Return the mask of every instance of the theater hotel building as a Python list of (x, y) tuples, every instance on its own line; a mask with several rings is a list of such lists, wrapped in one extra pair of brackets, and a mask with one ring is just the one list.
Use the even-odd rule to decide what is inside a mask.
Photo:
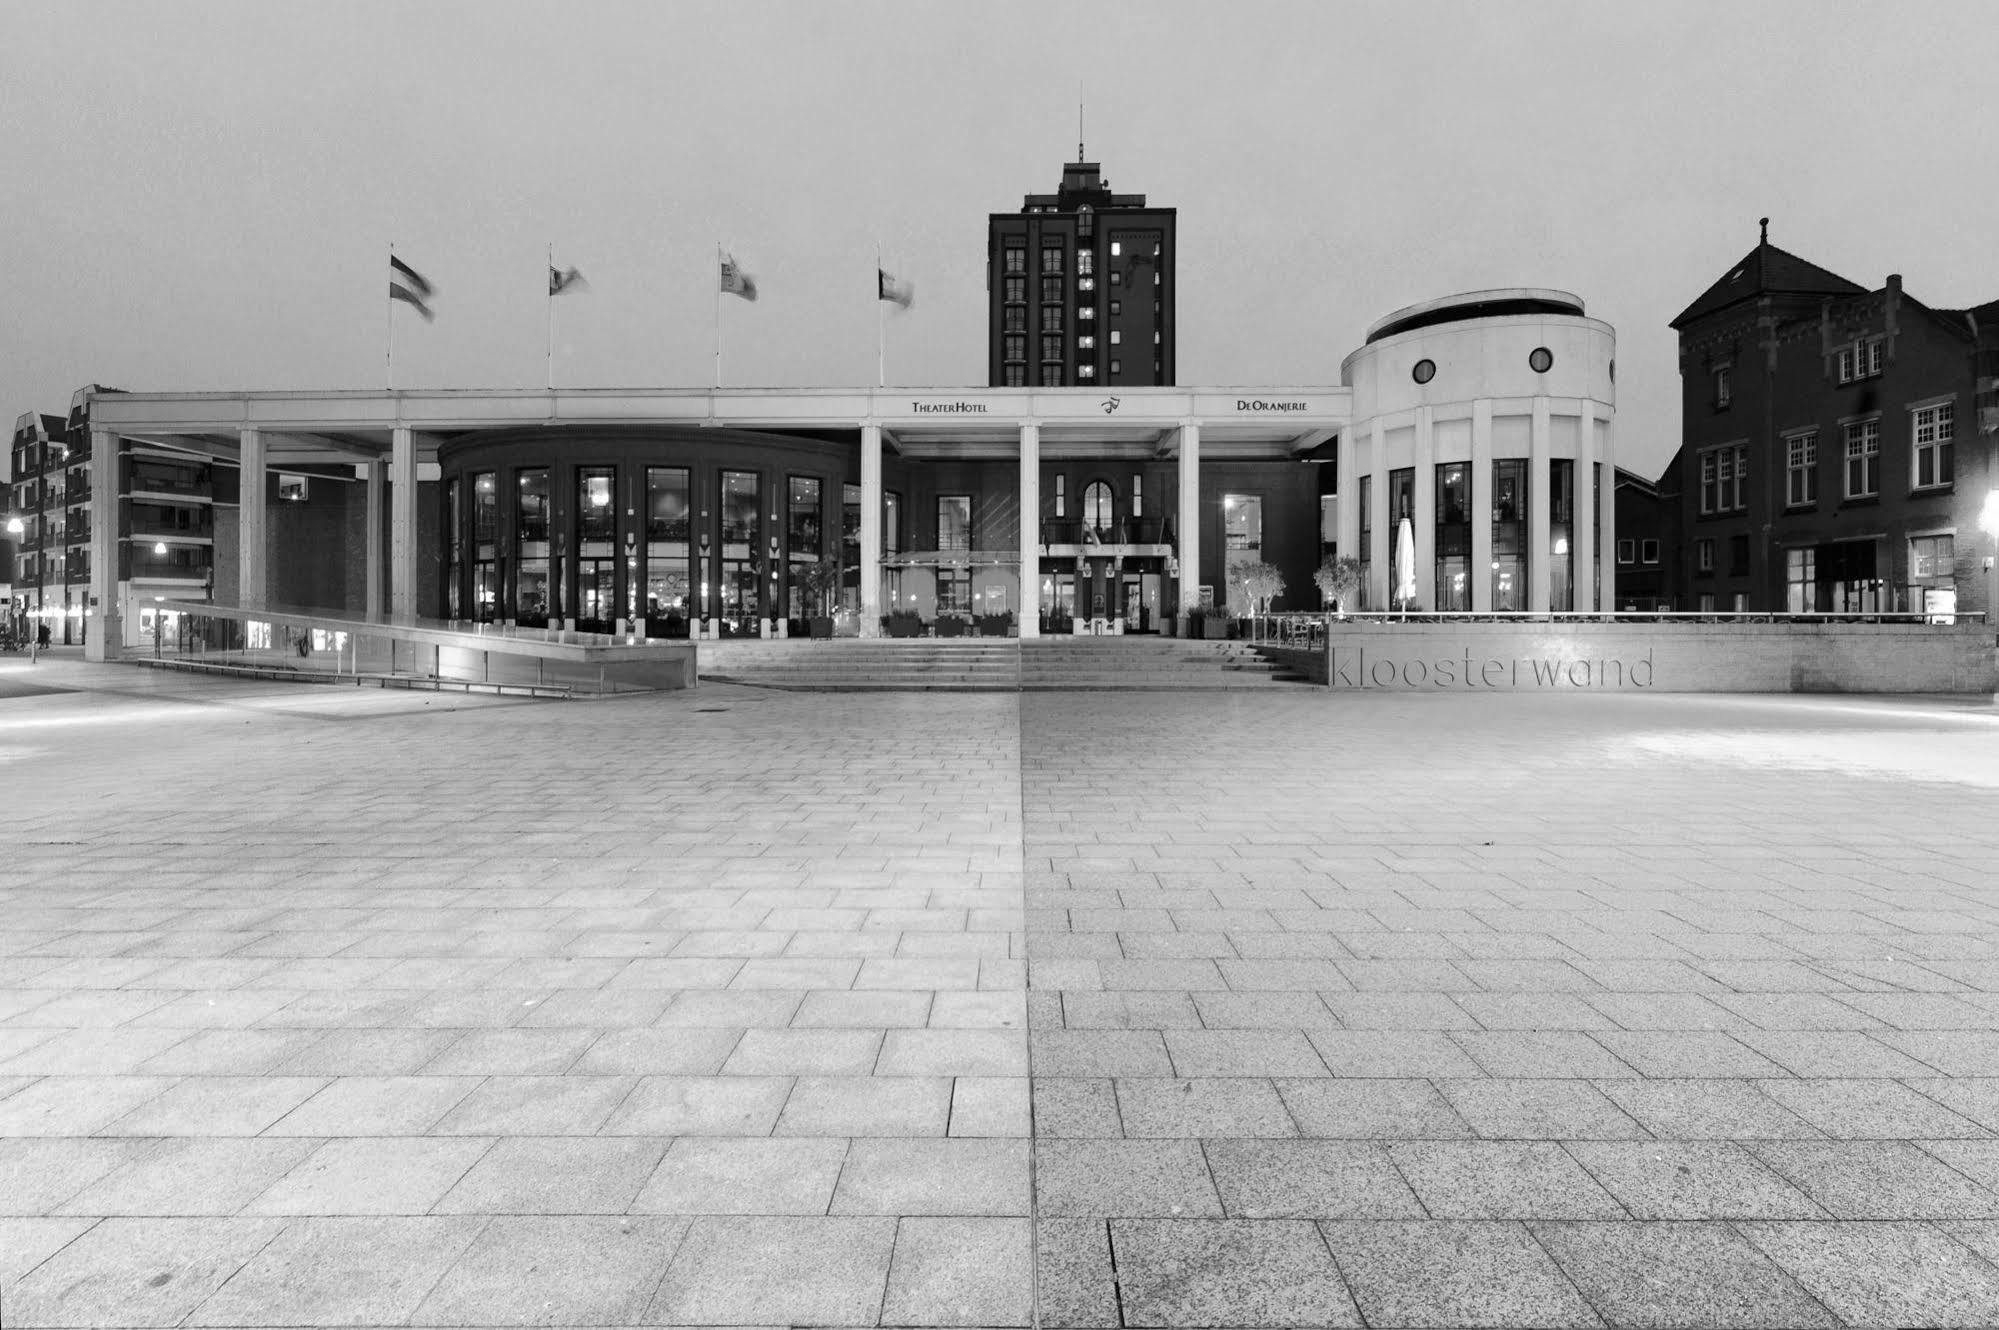
[[(1184, 387), (1173, 382), (1173, 213), (1109, 191), (1091, 162), (1066, 166), (1061, 189), (991, 221), (993, 384), (980, 388), (456, 390), (100, 394), (91, 403), (93, 495), (113, 497), (136, 450), (198, 459), (237, 502), (215, 504), (216, 598), (240, 603), (674, 638), (803, 635), (820, 612), (808, 572), (833, 562), (847, 630), (874, 636), (894, 611), (908, 624), (1021, 635), (1190, 632), (1193, 611), (1248, 612), (1229, 570), (1254, 561), (1277, 565), (1286, 583), (1272, 609), (1320, 609), (1312, 574), (1332, 554), (1353, 554), (1366, 570), (1360, 609), (1595, 610), (1611, 601), (1614, 333), (1567, 293), (1526, 289), (1469, 293), (1412, 306), (1378, 321), (1328, 385)], [(141, 647), (148, 622), (115, 521), (93, 527), (92, 593), (116, 623), (109, 642)]]

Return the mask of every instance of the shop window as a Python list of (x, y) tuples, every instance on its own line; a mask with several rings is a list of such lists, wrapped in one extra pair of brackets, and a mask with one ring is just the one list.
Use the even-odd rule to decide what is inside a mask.
[(1465, 463), (1444, 463), (1435, 468), (1436, 526), (1434, 540), (1435, 562), (1435, 609), (1442, 611), (1468, 611), (1472, 608), (1471, 575), (1471, 543), (1472, 503), (1470, 466)]
[(547, 467), (518, 471), (516, 478), (517, 495), (515, 525), (516, 570), (513, 618), (518, 622), (530, 626), (545, 626), (552, 612), (550, 565), (550, 481)]
[(691, 531), (691, 500), (689, 471), (685, 468), (653, 467), (647, 469), (645, 597), (648, 634), (671, 637), (686, 636), (690, 619), (699, 617), (694, 591)]
[(1528, 462), (1524, 459), (1502, 459), (1492, 463), (1491, 566), (1490, 607), (1495, 611), (1518, 611), (1526, 608), (1529, 537), (1527, 484)]
[(1816, 587), (1816, 548), (1806, 547), (1786, 550), (1786, 609), (1792, 613), (1811, 613), (1819, 608)]
[(937, 500), (937, 550), (966, 551), (972, 549), (971, 499), (969, 495), (940, 495)]

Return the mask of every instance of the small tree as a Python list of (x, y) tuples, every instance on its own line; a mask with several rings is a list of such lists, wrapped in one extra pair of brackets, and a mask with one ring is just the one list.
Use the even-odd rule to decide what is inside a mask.
[(1266, 562), (1240, 563), (1230, 570), (1234, 585), (1240, 588), (1249, 603), (1252, 616), (1259, 617), (1266, 612), (1269, 601), (1284, 591), (1285, 581), (1280, 569)]
[(830, 600), (839, 588), (842, 572), (841, 565), (835, 560), (823, 559), (799, 569), (794, 575), (798, 586), (816, 607), (816, 617), (829, 617), (831, 613)]
[(1343, 616), (1346, 612), (1345, 601), (1360, 589), (1361, 582), (1361, 564), (1357, 558), (1351, 555), (1326, 558), (1314, 575), (1314, 580), (1324, 599)]

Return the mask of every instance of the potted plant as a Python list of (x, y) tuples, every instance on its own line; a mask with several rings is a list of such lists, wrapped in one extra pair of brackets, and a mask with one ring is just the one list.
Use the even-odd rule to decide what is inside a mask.
[(831, 601), (840, 584), (842, 570), (837, 560), (823, 559), (798, 569), (794, 574), (796, 585), (814, 607), (814, 613), (807, 619), (807, 630), (811, 638), (832, 638), (834, 631), (834, 622), (831, 610)]
[(913, 610), (894, 610), (883, 616), (883, 628), (888, 636), (894, 638), (914, 638), (924, 634), (924, 623), (919, 613)]
[(1009, 610), (995, 613), (979, 614), (975, 619), (977, 630), (981, 636), (1003, 637), (1009, 635), (1013, 624), (1013, 615)]
[(935, 621), (935, 634), (939, 637), (957, 637), (966, 635), (968, 621), (963, 617), (956, 614), (942, 614)]
[(1361, 563), (1352, 555), (1326, 558), (1314, 574), (1314, 581), (1324, 600), (1341, 618), (1346, 617), (1345, 602), (1359, 590), (1361, 583)]

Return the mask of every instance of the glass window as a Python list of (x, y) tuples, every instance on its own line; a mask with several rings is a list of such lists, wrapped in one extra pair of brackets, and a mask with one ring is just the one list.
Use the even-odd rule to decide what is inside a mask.
[(1093, 380), (1096, 375), (1094, 365), (1085, 363), (1077, 367), (1077, 376), (1079, 380)]
[(1358, 607), (1363, 610), (1370, 608), (1370, 577), (1372, 566), (1373, 511), (1371, 502), (1372, 476), (1362, 475), (1358, 483), (1358, 556), (1361, 566), (1361, 585)]
[(1713, 573), (1715, 566), (1715, 541), (1711, 538), (1703, 538), (1695, 541), (1695, 561), (1696, 571), (1704, 573)]
[(1143, 475), (1133, 474), (1132, 482), (1131, 514), (1133, 518), (1143, 517)]
[(693, 597), (689, 473), (686, 468), (649, 467), (647, 473), (645, 596), (647, 631), (651, 636), (686, 637), (690, 618), (696, 617), (696, 603)]
[(969, 495), (940, 495), (937, 500), (937, 550), (970, 550), (972, 546), (971, 499)]
[(937, 614), (969, 617), (972, 611), (972, 588), (971, 569), (964, 567), (940, 567), (937, 571)]
[(1043, 333), (1059, 333), (1063, 327), (1063, 309), (1059, 306), (1044, 306), (1041, 311), (1041, 324)]
[(1845, 480), (1845, 496), (1849, 498), (1877, 496), (1879, 491), (1879, 465), (1880, 437), (1879, 420), (1875, 420), (1848, 423), (1844, 428), (1846, 465)]
[(1076, 312), (1078, 320), (1086, 322), (1094, 322), (1097, 313), (1094, 305), (1086, 303), (1079, 306)]
[(725, 632), (746, 635), (756, 633), (765, 602), (763, 592), (764, 563), (761, 546), (761, 478), (757, 473), (723, 471), (720, 482), (720, 565), (718, 614)]
[(516, 560), (514, 617), (517, 622), (530, 626), (546, 626), (552, 611), (549, 531), (550, 519), (549, 472), (547, 468), (522, 469), (517, 475), (517, 502), (515, 528)]
[(1079, 275), (1091, 275), (1094, 271), (1094, 256), (1092, 251), (1086, 248), (1079, 248), (1076, 252), (1076, 270)]
[(1026, 357), (1026, 340), (1024, 336), (1010, 333), (1003, 338), (1003, 351), (1004, 359), (1008, 361), (1024, 361)]
[(1026, 299), (1025, 278), (1016, 276), (1004, 278), (1004, 300), (1008, 303), (1024, 303)]
[(1019, 387), (1026, 386), (1026, 368), (1024, 364), (1016, 363), (1011, 363), (1004, 366), (1003, 381), (1003, 386), (1012, 387)]
[(1025, 248), (1010, 246), (1004, 249), (1004, 272), (1009, 273), (1024, 273), (1026, 269)]
[(1813, 432), (1791, 436), (1786, 439), (1787, 477), (1786, 501), (1789, 507), (1802, 507), (1814, 505), (1816, 501), (1817, 435)]
[(1436, 523), (1435, 546), (1436, 608), (1441, 611), (1467, 611), (1471, 609), (1470, 570), (1472, 503), (1469, 464), (1459, 462), (1441, 464), (1436, 467)]
[(882, 519), (882, 552), (886, 555), (900, 554), (902, 548), (902, 537), (900, 511), (900, 493), (895, 491), (884, 491)]
[(445, 601), (444, 612), (446, 618), (452, 620), (462, 617), (460, 576), (464, 569), (461, 480), (455, 476), (447, 484), (444, 518), (446, 548), (443, 575)]
[(1631, 565), (1636, 563), (1636, 546), (1635, 541), (1628, 539), (1619, 539), (1617, 543), (1617, 562), (1621, 565)]
[(1060, 274), (1063, 270), (1063, 250), (1052, 246), (1042, 248), (1042, 273), (1047, 274)]
[(1057, 519), (1066, 517), (1066, 508), (1065, 475), (1058, 473), (1054, 478), (1054, 514)]
[(1003, 329), (1008, 332), (1024, 332), (1026, 328), (1026, 308), (1017, 306), (1006, 308), (1003, 315)]
[(1915, 472), (1914, 485), (1919, 488), (1953, 484), (1954, 403), (1946, 402), (1913, 412), (1913, 431)]
[(1732, 371), (1730, 367), (1718, 367), (1713, 372), (1713, 405), (1718, 410), (1727, 408), (1731, 405), (1732, 393)]
[(1108, 534), (1113, 528), (1115, 521), (1113, 490), (1108, 483), (1098, 480), (1086, 486), (1083, 498), (1083, 521), (1085, 526), (1100, 536)]
[(1790, 549), (1786, 551), (1786, 608), (1789, 613), (1810, 613), (1820, 609), (1816, 588), (1816, 550), (1810, 547)]
[(1060, 364), (1051, 364), (1045, 363), (1041, 366), (1040, 375), (1041, 386), (1062, 386), (1062, 368)]
[(1260, 495), (1226, 494), (1224, 498), (1224, 525), (1226, 598), (1245, 597), (1242, 603), (1231, 606), (1234, 612), (1247, 615), (1252, 609), (1238, 583), (1238, 569), (1243, 566), (1262, 562), (1262, 499)]
[(577, 496), (577, 535), (580, 549), (585, 552), (613, 553), (616, 538), (615, 473), (613, 467), (579, 468)]
[(1060, 361), (1063, 357), (1063, 343), (1060, 335), (1044, 335), (1041, 340), (1041, 358), (1045, 361)]
[(1948, 534), (1912, 538), (1910, 542), (1910, 568), (1912, 581), (1952, 582), (1955, 570), (1954, 551), (1954, 537)]
[(1096, 340), (1094, 335), (1088, 334), (1082, 334), (1077, 337), (1077, 346), (1079, 350), (1087, 351), (1095, 349)]
[(1645, 539), (1641, 541), (1640, 560), (1642, 564), (1657, 564), (1660, 560), (1660, 541), (1656, 539)]
[(1574, 495), (1574, 462), (1570, 459), (1550, 459), (1549, 464), (1550, 545), (1546, 555), (1549, 559), (1550, 611), (1570, 612), (1575, 609), (1574, 586), (1574, 556), (1572, 548)]
[(1518, 611), (1526, 608), (1528, 565), (1528, 464), (1526, 459), (1505, 459), (1492, 462), (1493, 494), (1491, 521), (1491, 608), (1496, 611)]

